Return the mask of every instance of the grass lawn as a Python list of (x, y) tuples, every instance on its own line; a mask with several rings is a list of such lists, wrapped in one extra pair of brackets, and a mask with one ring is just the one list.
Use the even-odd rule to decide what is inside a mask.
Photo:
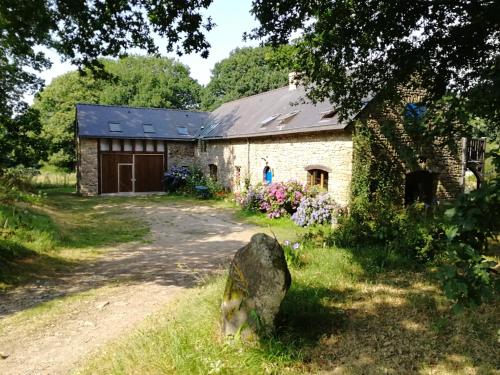
[[(292, 285), (284, 301), (276, 335), (252, 347), (225, 341), (220, 335), (220, 305), (226, 277), (222, 275), (202, 287), (190, 290), (176, 303), (166, 309), (163, 313), (149, 319), (133, 334), (108, 346), (99, 356), (88, 363), (80, 372), (84, 374), (291, 374), (319, 373), (370, 374), (392, 373), (397, 374), (492, 374), (500, 369), (500, 361), (498, 324), (500, 317), (498, 301), (455, 316), (435, 283), (432, 270), (417, 269), (411, 262), (395, 255), (369, 249), (345, 249), (324, 247), (321, 242), (313, 240), (302, 248), (305, 265), (291, 270)], [(286, 237), (293, 237), (292, 229), (284, 220), (272, 228)], [(251, 215), (247, 220), (266, 226), (270, 224), (265, 217)]]
[(54, 188), (44, 187), (40, 198), (35, 199), (34, 204), (20, 203), (9, 205), (0, 205), (0, 290), (26, 281), (33, 278), (42, 278), (53, 275), (105, 250), (108, 245), (142, 239), (149, 231), (146, 224), (139, 219), (131, 219), (123, 220), (123, 212), (117, 204), (125, 202), (124, 198), (88, 198), (76, 196), (72, 187)]

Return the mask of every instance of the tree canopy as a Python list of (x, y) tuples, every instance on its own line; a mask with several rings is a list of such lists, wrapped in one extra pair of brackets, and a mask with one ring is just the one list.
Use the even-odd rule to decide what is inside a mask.
[(132, 56), (118, 60), (101, 59), (100, 63), (113, 78), (105, 77), (101, 78), (90, 75), (81, 76), (78, 72), (71, 72), (58, 77), (36, 97), (33, 107), (40, 112), (40, 120), (43, 128), (42, 137), (46, 142), (49, 154), (49, 163), (63, 167), (70, 167), (74, 162), (74, 131), (75, 103), (88, 103), (184, 109), (195, 109), (199, 108), (201, 86), (189, 76), (189, 68), (171, 59), (150, 57)]
[[(150, 54), (157, 54), (160, 50), (154, 39), (155, 35), (159, 36), (165, 46), (165, 52), (174, 51), (179, 54), (197, 52), (206, 58), (210, 46), (203, 33), (214, 27), (210, 17), (204, 17), (201, 12), (211, 4), (213, 0), (199, 0), (184, 2), (169, 0), (158, 2), (146, 0), (123, 1), (119, 0), (5, 0), (0, 3), (0, 91), (0, 133), (4, 139), (16, 136), (11, 132), (13, 117), (21, 118), (28, 108), (23, 99), (24, 95), (36, 93), (43, 86), (43, 81), (36, 76), (36, 72), (47, 68), (52, 64), (38, 47), (43, 46), (55, 50), (63, 60), (68, 60), (84, 71), (104, 72), (98, 58), (123, 56), (132, 48), (139, 48), (145, 50)], [(34, 127), (32, 131), (40, 131)]]
[(202, 103), (203, 108), (211, 110), (226, 102), (248, 96), (260, 93), (286, 85), (288, 81), (289, 66), (289, 62), (293, 53), (293, 47), (284, 45), (276, 49), (268, 47), (253, 47), (239, 48), (232, 51), (229, 57), (215, 64), (210, 81), (205, 90)]
[(286, 43), (294, 32), (303, 30), (295, 61), (296, 70), (304, 73), (302, 78), (309, 88), (310, 98), (317, 100), (327, 98), (341, 106), (341, 113), (346, 114), (360, 109), (364, 98), (375, 93), (385, 98), (395, 98), (398, 85), (408, 83), (417, 73), (427, 94), (423, 101), (427, 103), (430, 113), (434, 112), (433, 120), (444, 134), (458, 130), (452, 124), (472, 122), (479, 115), (486, 123), (489, 134), (497, 133), (500, 120), (500, 2), (494, 0), (438, 1), (415, 0), (410, 2), (402, 0), (337, 1), (323, 0), (317, 1), (253, 0), (252, 12), (262, 24), (249, 35), (272, 44)]

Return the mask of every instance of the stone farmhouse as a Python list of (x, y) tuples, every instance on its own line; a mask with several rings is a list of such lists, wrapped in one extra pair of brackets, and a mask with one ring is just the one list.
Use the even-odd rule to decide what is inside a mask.
[[(395, 198), (402, 202), (422, 198), (426, 200), (449, 198), (463, 191), (464, 175), (471, 158), (480, 158), (481, 148), (484, 156), (484, 145), (463, 141), (457, 142), (456, 148), (428, 146), (416, 147), (413, 138), (405, 132), (402, 119), (405, 106), (418, 102), (418, 93), (407, 92), (402, 108), (387, 108), (375, 99), (367, 102), (363, 110), (354, 117), (340, 121), (336, 107), (327, 102), (313, 104), (305, 100), (305, 90), (292, 81), (288, 86), (226, 103), (211, 113), (191, 111), (100, 105), (76, 104), (76, 135), (78, 159), (77, 169), (78, 191), (85, 195), (163, 191), (162, 177), (165, 170), (173, 166), (187, 166), (197, 164), (206, 173), (230, 190), (237, 191), (246, 183), (255, 184), (271, 179), (275, 181), (296, 180), (325, 189), (341, 204), (347, 204), (350, 198), (350, 188), (356, 151), (354, 139), (357, 122), (365, 122), (372, 131), (372, 139), (378, 151), (393, 167), (400, 179), (397, 185), (399, 193)], [(396, 123), (396, 130), (389, 134), (383, 129), (388, 120)], [(413, 160), (406, 160), (400, 156), (407, 150), (414, 150)], [(471, 148), (475, 148), (477, 154), (471, 155)]]

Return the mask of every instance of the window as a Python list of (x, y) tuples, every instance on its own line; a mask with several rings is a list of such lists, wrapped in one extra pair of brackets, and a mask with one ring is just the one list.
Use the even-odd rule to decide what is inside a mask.
[(107, 139), (101, 139), (100, 142), (100, 151), (109, 151), (109, 140)]
[(132, 151), (132, 141), (127, 139), (128, 140), (124, 140), (124, 145), (123, 143), (124, 149), (124, 151)]
[(427, 110), (426, 106), (417, 104), (418, 103), (408, 103), (405, 108), (405, 112), (404, 115), (407, 120), (421, 120), (424, 116)]
[(122, 132), (121, 126), (120, 123), (114, 122), (109, 122), (108, 124), (110, 133), (111, 132)]
[(154, 150), (154, 141), (152, 140), (147, 140), (146, 143), (146, 151), (151, 152), (155, 151)]
[(328, 110), (320, 113), (321, 117), (321, 119), (325, 119), (334, 117), (338, 111), (338, 108), (332, 108)]
[(153, 125), (151, 124), (143, 124), (143, 129), (144, 133), (155, 133), (155, 129)]
[(157, 152), (164, 152), (165, 148), (164, 145), (164, 141), (157, 141)]
[(112, 142), (112, 151), (121, 151), (121, 144), (120, 140), (116, 139), (113, 139)]
[(288, 113), (284, 115), (279, 118), (279, 124), (284, 124), (288, 122), (295, 116), (300, 112), (300, 110), (296, 110)]
[(176, 128), (177, 130), (178, 135), (189, 135), (188, 130), (186, 127), (183, 127), (179, 126)]
[(273, 121), (282, 114), (280, 113), (276, 113), (278, 114), (274, 114), (261, 121), (261, 126), (263, 127), (269, 124)]
[(202, 141), (204, 140), (200, 141), (200, 148), (201, 152), (207, 152), (207, 145), (206, 141)]
[(338, 108), (331, 108), (330, 110), (324, 111), (320, 113), (320, 119), (319, 124), (330, 124), (337, 113), (338, 112)]
[(143, 151), (143, 141), (141, 140), (136, 140), (135, 143), (135, 151), (139, 152)]
[(406, 175), (405, 182), (405, 205), (410, 205), (416, 202), (422, 202), (428, 205), (435, 203), (437, 187), (437, 174), (422, 170), (412, 172)]
[(328, 180), (329, 174), (327, 171), (320, 169), (312, 169), (308, 170), (308, 185), (311, 186), (317, 186), (321, 188), (321, 189), (328, 190)]
[(210, 177), (213, 181), (217, 181), (217, 165), (213, 164), (209, 164), (209, 173)]

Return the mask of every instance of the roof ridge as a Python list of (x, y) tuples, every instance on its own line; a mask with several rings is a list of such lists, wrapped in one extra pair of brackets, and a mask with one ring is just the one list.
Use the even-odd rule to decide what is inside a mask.
[(196, 113), (200, 113), (211, 114), (211, 112), (203, 111), (187, 110), (183, 109), (171, 108), (146, 107), (138, 106), (120, 105), (106, 104), (84, 103), (83, 103), (79, 102), (74, 104), (76, 105), (95, 106), (106, 107), (110, 107), (134, 109), (156, 110), (167, 111), (185, 112)]
[(219, 108), (227, 104), (235, 103), (236, 102), (241, 101), (258, 96), (270, 93), (276, 91), (281, 90), (288, 87), (289, 86), (287, 83), (287, 85), (277, 88), (265, 91), (255, 94), (243, 97), (227, 102), (223, 103), (218, 107), (211, 112), (209, 113), (212, 113), (218, 109)]

